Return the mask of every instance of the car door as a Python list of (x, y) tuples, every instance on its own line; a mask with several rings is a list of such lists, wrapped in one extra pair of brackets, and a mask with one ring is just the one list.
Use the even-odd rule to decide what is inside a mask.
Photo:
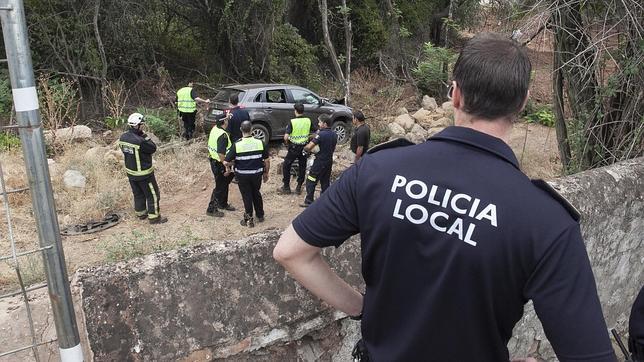
[(323, 113), (333, 113), (328, 107), (324, 107), (320, 97), (311, 91), (307, 89), (298, 87), (289, 89), (292, 99), (294, 103), (298, 102), (302, 102), (304, 105), (304, 115), (312, 120), (315, 128), (317, 125), (317, 120), (319, 116)]
[(262, 104), (265, 114), (269, 117), (268, 121), (274, 136), (282, 136), (285, 132), (287, 124), (294, 116), (294, 112), (293, 108), (294, 104), (289, 102), (285, 88), (281, 87), (274, 88), (269, 88), (265, 90)]

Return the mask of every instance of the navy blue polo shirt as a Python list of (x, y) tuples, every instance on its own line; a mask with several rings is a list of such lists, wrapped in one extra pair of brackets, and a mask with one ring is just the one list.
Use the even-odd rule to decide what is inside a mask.
[(526, 175), (521, 172), (512, 150), (500, 139), (464, 127), (449, 127), (420, 145), (385, 149), (368, 155), (346, 171), (321, 197), (294, 220), (293, 225), (298, 235), (309, 244), (320, 247), (339, 246), (350, 236), (361, 233), (362, 271), (366, 286), (363, 310), (362, 335), (371, 359), (378, 361), (507, 361), (509, 357), (507, 347), (513, 328), (522, 316), (524, 304), (531, 299), (548, 338), (561, 361), (615, 361), (598, 298), (594, 279), (578, 224), (563, 206), (550, 195), (533, 185)]
[(319, 151), (316, 155), (316, 161), (319, 160), (319, 162), (331, 162), (333, 154), (335, 150), (337, 143), (337, 134), (333, 131), (328, 128), (321, 128), (318, 133), (311, 141), (320, 147)]
[(241, 123), (244, 121), (250, 121), (250, 116), (248, 111), (243, 108), (236, 106), (230, 110), (232, 115), (228, 122), (227, 130), (230, 134), (231, 142), (235, 143), (238, 140), (242, 138), (242, 133), (240, 129)]

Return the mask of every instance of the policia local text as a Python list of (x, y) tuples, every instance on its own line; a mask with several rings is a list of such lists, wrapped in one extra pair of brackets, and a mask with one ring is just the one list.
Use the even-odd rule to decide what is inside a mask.
[[(460, 240), (475, 247), (478, 243), (473, 239), (476, 223), (465, 223), (463, 219), (459, 217), (452, 218), (450, 214), (466, 215), (479, 221), (486, 219), (492, 226), (497, 227), (497, 214), (496, 205), (491, 203), (483, 203), (479, 199), (463, 193), (456, 193), (450, 189), (428, 184), (419, 180), (408, 181), (405, 176), (395, 175), (390, 192), (395, 194), (403, 189), (407, 197), (416, 200), (422, 200), (429, 205), (405, 202), (400, 197), (396, 201), (392, 217), (402, 220), (406, 220), (417, 225), (428, 223), (430, 227), (437, 231), (456, 236)], [(454, 211), (449, 213), (438, 210), (431, 205), (437, 206), (447, 211)]]

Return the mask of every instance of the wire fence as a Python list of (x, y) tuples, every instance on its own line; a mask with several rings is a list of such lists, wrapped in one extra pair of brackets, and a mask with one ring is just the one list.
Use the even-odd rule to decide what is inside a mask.
[(5, 293), (0, 294), (0, 299), (10, 298), (17, 296), (21, 296), (28, 323), (30, 340), (26, 345), (6, 351), (0, 351), (0, 358), (17, 354), (20, 352), (31, 349), (33, 352), (33, 357), (35, 361), (39, 362), (40, 360), (37, 347), (51, 343), (56, 341), (56, 339), (43, 341), (38, 338), (32, 314), (32, 309), (29, 300), (29, 293), (47, 287), (47, 283), (40, 283), (29, 286), (25, 285), (21, 268), (21, 258), (29, 255), (36, 254), (42, 255), (42, 251), (53, 247), (49, 246), (23, 251), (19, 251), (14, 234), (11, 216), (11, 209), (9, 201), (9, 194), (27, 192), (29, 188), (7, 189), (2, 162), (0, 162), (0, 190), (2, 197), (3, 209), (7, 226), (7, 236), (10, 246), (10, 254), (0, 256), (0, 261), (4, 262), (10, 266), (15, 272), (17, 280), (19, 285), (19, 289)]
[[(0, 18), (12, 89), (13, 103), (17, 124), (0, 127), (0, 131), (17, 130), (19, 134), (29, 183), (29, 187), (8, 190), (6, 186), (4, 170), (0, 161), (0, 188), (7, 227), (7, 236), (10, 251), (8, 255), (0, 255), (0, 261), (9, 265), (16, 273), (18, 289), (1, 294), (0, 300), (19, 296), (23, 303), (27, 318), (29, 333), (28, 340), (22, 346), (6, 351), (1, 350), (10, 343), (3, 340), (0, 346), (0, 357), (15, 356), (21, 352), (31, 350), (36, 361), (41, 361), (37, 347), (57, 342), (61, 362), (77, 362), (84, 361), (74, 311), (66, 267), (45, 151), (44, 140), (27, 31), (23, 0), (0, 0)], [(19, 250), (13, 228), (9, 195), (29, 191), (35, 223), (39, 238), (39, 247), (26, 250)], [(53, 316), (57, 339), (43, 339), (37, 336), (33, 310), (29, 297), (30, 293), (47, 287), (51, 306), (49, 315)], [(47, 282), (33, 285), (27, 285), (21, 265), (23, 259), (33, 255), (40, 255)], [(10, 329), (14, 326), (4, 327)]]

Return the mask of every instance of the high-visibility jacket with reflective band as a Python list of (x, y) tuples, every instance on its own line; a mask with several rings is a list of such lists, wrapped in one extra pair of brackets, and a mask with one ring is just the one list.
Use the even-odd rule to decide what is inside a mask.
[(264, 160), (263, 162), (264, 145), (262, 141), (251, 136), (247, 137), (244, 137), (236, 142), (234, 146), (235, 148), (235, 172), (242, 175), (247, 174), (261, 174), (264, 170)]
[(208, 143), (208, 149), (210, 158), (220, 162), (219, 156), (217, 150), (218, 145), (218, 141), (222, 135), (225, 135), (227, 142), (226, 150), (222, 153), (226, 154), (231, 147), (232, 144), (229, 136), (227, 132), (217, 126), (216, 126), (211, 129), (209, 136)]
[(125, 169), (130, 179), (137, 180), (141, 180), (146, 178), (153, 173), (154, 169), (152, 163), (152, 155), (156, 150), (156, 144), (147, 136), (143, 137), (139, 132), (132, 128), (130, 130), (124, 133), (119, 139), (118, 144), (124, 155)]
[(311, 120), (306, 117), (297, 118), (291, 119), (292, 132), (289, 135), (289, 141), (294, 144), (302, 145), (308, 143), (309, 137), (310, 132), (311, 134)]
[(192, 87), (183, 87), (177, 91), (177, 107), (180, 112), (187, 113), (192, 113), (196, 111), (196, 104), (195, 100), (191, 97)]

